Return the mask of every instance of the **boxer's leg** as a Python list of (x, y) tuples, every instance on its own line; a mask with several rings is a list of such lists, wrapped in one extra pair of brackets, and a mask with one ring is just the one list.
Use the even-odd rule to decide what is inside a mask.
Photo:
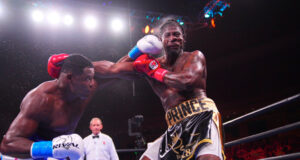
[(222, 153), (222, 146), (219, 133), (216, 125), (212, 120), (211, 123), (211, 137), (212, 143), (207, 143), (201, 150), (196, 153), (197, 160), (223, 160)]
[(161, 142), (163, 138), (162, 136), (160, 137), (153, 142), (152, 143), (148, 143), (147, 148), (147, 149), (143, 154), (140, 159), (141, 160), (159, 160), (159, 149)]
[(206, 155), (202, 155), (197, 158), (197, 160), (220, 160), (220, 158), (218, 156), (210, 154), (204, 154)]

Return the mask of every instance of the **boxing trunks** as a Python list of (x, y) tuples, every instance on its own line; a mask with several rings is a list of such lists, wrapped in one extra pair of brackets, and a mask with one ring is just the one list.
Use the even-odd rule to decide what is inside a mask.
[[(168, 125), (167, 131), (162, 135), (162, 139), (159, 150), (159, 159), (164, 160), (185, 160), (194, 159), (199, 156), (199, 152), (200, 152), (206, 148), (208, 143), (219, 143), (220, 152), (220, 156), (225, 159), (223, 144), (222, 127), (221, 117), (216, 107), (215, 103), (211, 99), (207, 98), (202, 99), (196, 98), (184, 102), (168, 110), (165, 117)], [(212, 134), (212, 127), (218, 128), (213, 130), (218, 134)], [(211, 152), (204, 151), (203, 155)], [(221, 142), (213, 142), (213, 139), (214, 139)], [(212, 135), (216, 136), (219, 138), (212, 137)], [(216, 147), (212, 147), (213, 149)]]

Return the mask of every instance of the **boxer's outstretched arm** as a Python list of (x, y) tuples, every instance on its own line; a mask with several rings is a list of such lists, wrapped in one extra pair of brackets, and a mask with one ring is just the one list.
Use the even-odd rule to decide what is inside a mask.
[(125, 57), (120, 58), (117, 62), (117, 63), (126, 62), (131, 62), (135, 61), (132, 59), (127, 55), (123, 56)]
[(93, 63), (95, 70), (95, 77), (98, 78), (116, 78), (127, 79), (132, 76), (135, 76), (136, 73), (134, 68), (133, 66), (133, 62), (122, 62), (114, 63), (109, 61), (105, 61), (105, 60), (103, 61), (99, 61), (93, 62)]
[(179, 89), (180, 90), (187, 90), (192, 89), (197, 86), (202, 84), (201, 83), (201, 79), (203, 79), (202, 76), (206, 76), (206, 63), (204, 55), (199, 51), (192, 52), (189, 58), (184, 65), (184, 66), (181, 71), (175, 72), (171, 72), (169, 71), (165, 74), (163, 82), (168, 86)]
[(37, 95), (34, 97), (29, 93), (23, 100), (21, 104), (20, 112), (19, 113), (10, 126), (6, 134), (5, 134), (1, 143), (1, 153), (5, 155), (8, 155), (13, 157), (22, 158), (31, 158), (30, 152), (33, 141), (29, 140), (29, 136), (30, 138), (36, 131), (38, 127), (39, 123), (37, 119), (38, 119), (39, 110), (37, 108), (41, 103), (42, 97)]

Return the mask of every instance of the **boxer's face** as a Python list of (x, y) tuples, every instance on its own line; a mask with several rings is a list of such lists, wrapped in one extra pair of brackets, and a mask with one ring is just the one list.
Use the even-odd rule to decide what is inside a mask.
[(91, 121), (90, 125), (90, 129), (94, 135), (98, 134), (101, 130), (103, 127), (102, 123), (99, 119), (95, 119)]
[(182, 51), (184, 42), (184, 40), (182, 32), (179, 26), (175, 25), (169, 25), (164, 28), (163, 33), (161, 39), (162, 37), (162, 43), (163, 41), (164, 48), (167, 53), (178, 54)]
[(84, 68), (83, 73), (80, 75), (74, 75), (72, 76), (71, 87), (72, 92), (81, 97), (82, 98), (88, 98), (91, 93), (94, 83), (94, 68)]

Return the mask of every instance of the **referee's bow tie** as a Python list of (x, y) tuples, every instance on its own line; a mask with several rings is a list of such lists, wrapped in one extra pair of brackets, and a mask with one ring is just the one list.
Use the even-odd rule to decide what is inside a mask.
[(91, 137), (94, 139), (95, 138), (99, 138), (99, 135), (95, 135)]

